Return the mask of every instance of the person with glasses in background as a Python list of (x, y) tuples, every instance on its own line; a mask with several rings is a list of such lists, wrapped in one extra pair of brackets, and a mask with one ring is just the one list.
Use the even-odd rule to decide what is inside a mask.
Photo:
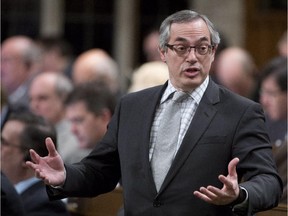
[(124, 197), (124, 214), (128, 216), (147, 216), (186, 215), (201, 216), (206, 215), (217, 216), (248, 215), (277, 206), (282, 192), (282, 183), (277, 171), (272, 155), (271, 146), (265, 124), (265, 118), (260, 105), (248, 99), (235, 94), (213, 82), (210, 78), (209, 73), (220, 38), (214, 26), (206, 16), (190, 10), (184, 10), (175, 13), (166, 18), (160, 26), (159, 48), (161, 60), (167, 64), (169, 72), (169, 80), (163, 85), (150, 88), (123, 96), (117, 106), (107, 131), (101, 142), (97, 144), (91, 154), (75, 165), (65, 165), (55, 148), (52, 140), (47, 138), (46, 143), (49, 153), (49, 157), (41, 157), (33, 150), (29, 151), (34, 162), (26, 162), (47, 185), (51, 200), (70, 196), (92, 197), (113, 190), (121, 177)]
[(283, 56), (278, 56), (273, 59), (267, 64), (263, 70), (263, 76), (261, 80), (260, 91), (260, 103), (262, 104), (266, 117), (267, 121), (266, 122), (272, 145), (273, 155), (275, 159), (278, 171), (282, 179), (284, 188), (283, 190), (283, 194), (280, 201), (282, 203), (287, 204), (287, 137), (287, 57)]
[[(27, 166), (25, 162), (31, 160), (29, 153), (29, 149), (33, 149), (39, 153), (43, 157), (47, 156), (48, 152), (45, 146), (44, 141), (47, 136), (51, 137), (56, 145), (56, 132), (54, 128), (40, 117), (33, 114), (27, 111), (28, 112), (14, 113), (10, 114), (3, 128), (1, 135), (1, 171), (14, 186), (24, 207), (24, 215), (29, 216), (37, 215), (46, 216), (70, 216), (64, 202), (60, 200), (50, 201), (46, 192), (45, 184), (40, 180), (36, 178), (33, 171)], [(7, 180), (4, 179), (1, 183), (1, 186), (7, 187)], [(20, 216), (20, 207), (18, 214)], [(10, 192), (6, 195), (11, 195)], [(7, 215), (12, 215), (11, 212)], [(1, 196), (3, 195), (1, 191)]]

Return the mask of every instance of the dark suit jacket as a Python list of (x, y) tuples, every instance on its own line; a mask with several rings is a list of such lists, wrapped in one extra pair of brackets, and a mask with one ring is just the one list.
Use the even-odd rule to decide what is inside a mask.
[(1, 198), (0, 196), (1, 202), (1, 215), (4, 216), (23, 216), (25, 215), (24, 208), (22, 201), (14, 186), (13, 185), (9, 180), (4, 173), (1, 172)]
[(43, 182), (39, 181), (32, 185), (28, 188), (20, 195), (25, 208), (26, 215), (29, 216), (69, 216), (69, 214), (66, 208), (66, 205), (60, 200), (50, 201), (46, 192), (45, 186)]
[(192, 192), (203, 186), (213, 185), (221, 188), (223, 184), (217, 179), (220, 174), (227, 175), (227, 165), (235, 157), (239, 157), (240, 161), (237, 167), (239, 179), (243, 181), (242, 186), (246, 188), (249, 193), (249, 211), (253, 212), (270, 208), (277, 205), (282, 189), (281, 181), (275, 169), (275, 164), (272, 158), (271, 147), (264, 123), (264, 116), (260, 105), (242, 97), (236, 95), (217, 85), (210, 79), (208, 87), (200, 103), (187, 133), (158, 194), (155, 188), (149, 160), (149, 151), (150, 131), (157, 105), (167, 84), (127, 95), (122, 98), (109, 125), (106, 135), (87, 158), (75, 166), (66, 166), (67, 178), (62, 191), (59, 191), (60, 195), (69, 196), (92, 196), (112, 190), (119, 180), (121, 173), (121, 179), (124, 190), (124, 204), (126, 216), (192, 216), (228, 216), (233, 214), (231, 206), (218, 206), (209, 204), (195, 197)]

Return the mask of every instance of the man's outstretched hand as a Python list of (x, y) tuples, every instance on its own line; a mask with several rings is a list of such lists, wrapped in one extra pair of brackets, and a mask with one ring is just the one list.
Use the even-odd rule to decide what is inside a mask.
[(45, 184), (55, 186), (59, 186), (64, 184), (66, 177), (65, 169), (63, 161), (58, 152), (56, 151), (55, 146), (51, 138), (46, 138), (45, 142), (49, 153), (48, 156), (42, 157), (37, 154), (33, 149), (30, 149), (30, 154), (32, 161), (28, 161), (27, 160), (26, 165), (33, 169), (35, 172), (35, 176), (38, 178), (42, 179), (45, 183)]
[(217, 205), (226, 205), (231, 203), (237, 199), (239, 195), (239, 188), (236, 167), (239, 161), (239, 159), (237, 158), (233, 158), (235, 159), (231, 160), (228, 166), (228, 174), (227, 176), (221, 175), (219, 176), (219, 180), (223, 183), (223, 187), (220, 189), (213, 186), (201, 187), (198, 191), (194, 191), (194, 195), (203, 200), (209, 203)]

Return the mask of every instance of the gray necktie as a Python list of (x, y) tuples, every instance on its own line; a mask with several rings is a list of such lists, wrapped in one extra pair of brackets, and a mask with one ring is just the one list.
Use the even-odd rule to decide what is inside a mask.
[(181, 110), (180, 103), (184, 98), (188, 96), (186, 93), (177, 91), (174, 94), (172, 99), (168, 102), (163, 114), (162, 120), (159, 127), (157, 138), (152, 157), (151, 163), (152, 171), (157, 190), (158, 192), (160, 188), (170, 167), (171, 166), (176, 149), (180, 128), (181, 114)]

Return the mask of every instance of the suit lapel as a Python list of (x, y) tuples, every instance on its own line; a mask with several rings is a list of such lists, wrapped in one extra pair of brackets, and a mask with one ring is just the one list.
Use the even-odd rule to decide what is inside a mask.
[(190, 153), (194, 148), (203, 134), (206, 130), (214, 117), (217, 111), (214, 105), (219, 102), (219, 89), (217, 85), (211, 80), (210, 80), (209, 84), (198, 107), (191, 123), (182, 142), (181, 146), (178, 151), (169, 171), (165, 180), (164, 181), (159, 193), (166, 187), (176, 174), (188, 157)]

